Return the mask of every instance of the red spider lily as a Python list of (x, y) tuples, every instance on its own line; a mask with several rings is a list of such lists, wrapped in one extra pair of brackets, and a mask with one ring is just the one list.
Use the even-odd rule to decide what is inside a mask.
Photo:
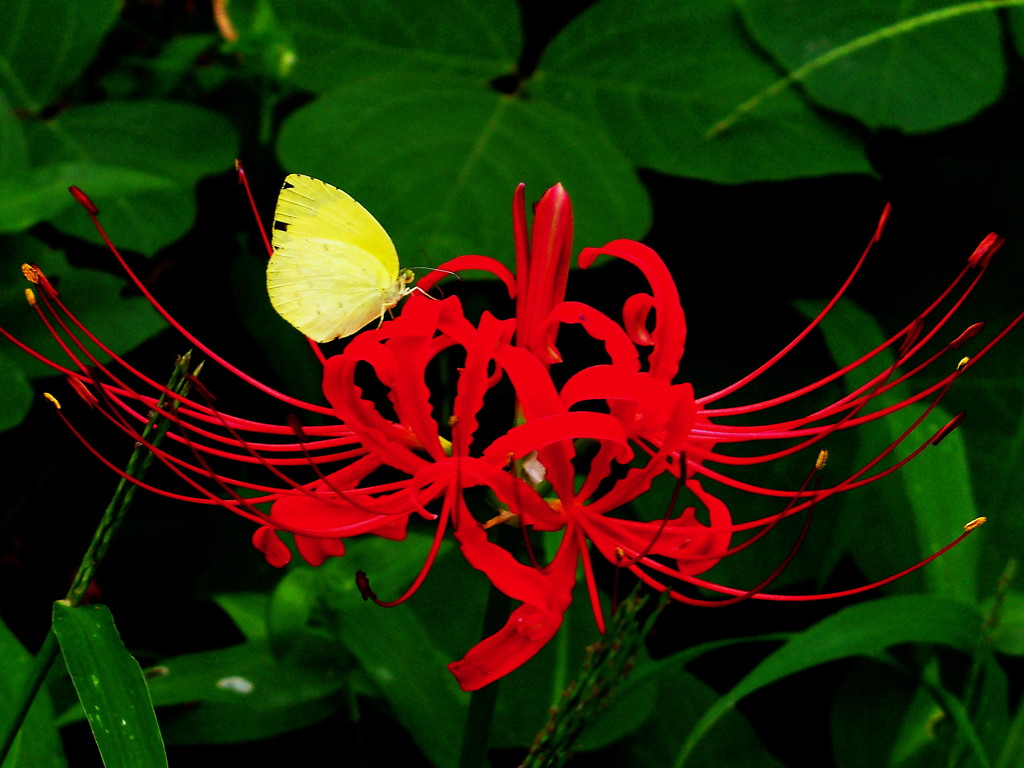
[[(152, 487), (158, 493), (192, 502), (222, 505), (260, 524), (253, 541), (272, 565), (285, 565), (292, 554), (278, 532), (290, 532), (301, 556), (314, 566), (344, 553), (344, 539), (366, 533), (402, 540), (413, 516), (435, 524), (435, 543), (418, 579), (392, 605), (407, 599), (424, 579), (449, 528), (469, 562), (518, 605), (504, 627), (449, 667), (465, 690), (475, 690), (507, 674), (532, 657), (558, 631), (581, 565), (599, 627), (603, 627), (591, 559), (592, 550), (682, 602), (715, 605), (742, 599), (820, 599), (837, 595), (786, 596), (763, 591), (788, 563), (792, 553), (759, 584), (746, 590), (716, 584), (698, 577), (722, 559), (753, 544), (786, 517), (805, 514), (805, 530), (815, 503), (889, 475), (959, 423), (959, 416), (897, 462), (889, 458), (940, 401), (949, 386), (1021, 320), (1021, 315), (976, 354), (921, 391), (895, 404), (879, 405), (879, 399), (982, 330), (979, 323), (925, 358), (925, 351), (979, 280), (1002, 241), (992, 234), (982, 242), (949, 287), (902, 331), (841, 370), (777, 398), (741, 406), (713, 407), (772, 368), (817, 326), (845, 291), (867, 256), (870, 245), (833, 299), (796, 339), (751, 374), (719, 392), (696, 399), (691, 384), (675, 383), (687, 330), (675, 284), (657, 253), (638, 242), (622, 240), (580, 253), (579, 266), (586, 269), (602, 253), (639, 268), (651, 288), (625, 300), (619, 321), (584, 303), (565, 300), (572, 235), (572, 205), (560, 185), (544, 194), (528, 227), (523, 187), (515, 194), (513, 210), (517, 274), (486, 256), (462, 256), (441, 266), (446, 271), (487, 270), (503, 281), (515, 303), (515, 316), (503, 319), (487, 311), (471, 322), (456, 297), (436, 300), (424, 294), (444, 272), (427, 275), (396, 317), (354, 337), (341, 353), (323, 360), (326, 406), (299, 401), (251, 379), (178, 326), (129, 271), (139, 288), (194, 346), (266, 394), (299, 410), (337, 419), (331, 426), (273, 425), (223, 414), (200, 387), (191, 398), (168, 393), (175, 405), (161, 410), (174, 425), (167, 436), (187, 451), (151, 447), (155, 455), (194, 490), (186, 495)], [(112, 365), (100, 365), (90, 345), (111, 354), (70, 312), (42, 273), (30, 266), (25, 273), (41, 287), (42, 304), (32, 301), (69, 358), (64, 365), (27, 350), (67, 376), (76, 391), (135, 441), (164, 388), (115, 357)], [(798, 490), (776, 490), (738, 482), (715, 467), (766, 463), (810, 448), (834, 433), (886, 417), (921, 401), (921, 412), (900, 438), (865, 465), (833, 485), (821, 487), (816, 468)], [(896, 359), (848, 395), (801, 418), (750, 425), (727, 424), (729, 417), (752, 416), (804, 396), (893, 351)], [(629, 517), (629, 508), (663, 472), (672, 474), (697, 503), (649, 522)], [(780, 510), (770, 517), (735, 524), (726, 505), (703, 487), (706, 479), (780, 499)], [(606, 359), (571, 369), (557, 348), (558, 333), (571, 327), (599, 344)], [(523, 536), (519, 552), (500, 546), (488, 531), (502, 523), (515, 523)], [(457, 371), (450, 400), (428, 386), (430, 372), (441, 365)], [(242, 479), (218, 469), (226, 461), (261, 467), (268, 475), (264, 484)], [(489, 490), (494, 510), (470, 509), (465, 491), (478, 486)], [(728, 596), (717, 603), (688, 596), (677, 585), (704, 587)], [(782, 445), (755, 456), (729, 454), (730, 443)], [(556, 554), (545, 563), (538, 554), (541, 537), (557, 536)], [(297, 466), (314, 469), (313, 481), (297, 482), (288, 472)], [(377, 398), (363, 390), (367, 373), (386, 393)], [(902, 575), (841, 593), (863, 592)], [(96, 209), (75, 189), (95, 221)], [(255, 505), (273, 501), (269, 516)]]

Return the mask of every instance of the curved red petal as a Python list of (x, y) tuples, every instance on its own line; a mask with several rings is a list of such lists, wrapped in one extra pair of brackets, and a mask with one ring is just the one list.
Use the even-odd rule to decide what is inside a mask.
[(252, 534), (252, 542), (254, 547), (264, 554), (267, 561), (271, 566), (279, 568), (288, 564), (292, 558), (292, 554), (288, 547), (282, 542), (276, 529), (266, 526), (261, 526)]
[(671, 274), (660, 257), (653, 249), (632, 240), (615, 240), (600, 248), (587, 248), (580, 254), (579, 263), (582, 268), (588, 268), (599, 254), (608, 254), (634, 264), (643, 272), (653, 292), (652, 302), (657, 315), (655, 328), (651, 332), (654, 347), (650, 357), (650, 373), (670, 381), (675, 376), (684, 350), (686, 335), (686, 323), (678, 292)]

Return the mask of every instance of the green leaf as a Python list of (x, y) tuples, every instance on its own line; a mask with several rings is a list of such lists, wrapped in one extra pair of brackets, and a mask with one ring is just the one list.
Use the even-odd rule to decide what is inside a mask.
[[(66, 768), (66, 763), (49, 695), (44, 688), (39, 693), (24, 722), (11, 752), (2, 764), (3, 768)], [(5, 624), (0, 620), (0, 699), (5, 703), (0, 709), (0, 733), (7, 733), (8, 717), (14, 714), (15, 704), (20, 701), (23, 685), (32, 665), (32, 657)]]
[(5, 90), (18, 109), (37, 112), (57, 98), (66, 87), (76, 81), (86, 66), (95, 56), (103, 39), (116, 20), (121, 6), (120, 0), (4, 0), (4, 22), (0, 27), (0, 89)]
[(67, 209), (72, 209), (78, 216), (82, 216), (79, 206), (67, 189), (84, 179), (89, 179), (90, 194), (104, 197), (117, 194), (128, 195), (146, 192), (173, 189), (175, 185), (165, 177), (124, 167), (102, 166), (88, 163), (71, 162), (36, 167), (19, 176), (0, 176), (0, 233), (18, 232), (46, 219), (54, 218)]
[(517, 183), (526, 182), (528, 199), (538, 199), (547, 187), (562, 181), (573, 198), (578, 244), (599, 246), (614, 238), (643, 236), (652, 218), (646, 193), (625, 158), (593, 127), (552, 106), (506, 96), (456, 76), (442, 78), (404, 72), (373, 78), (331, 92), (292, 114), (283, 126), (277, 152), (286, 169), (319, 177), (349, 192), (374, 214), (393, 238), (405, 265), (432, 266), (463, 253), (484, 253), (512, 265), (511, 200)]
[(166, 741), (176, 744), (203, 744), (234, 743), (262, 739), (317, 723), (332, 715), (345, 701), (339, 694), (348, 679), (344, 669), (324, 664), (321, 656), (315, 664), (304, 664), (297, 660), (281, 661), (274, 656), (266, 642), (247, 642), (236, 646), (184, 655), (166, 660), (147, 670), (153, 702), (158, 707), (187, 705), (175, 710), (160, 710)]
[(279, 1), (274, 4), (281, 28), (288, 33), (294, 44), (295, 60), (292, 79), (296, 84), (314, 91), (327, 91), (341, 84), (368, 77), (376, 77), (395, 71), (418, 71), (459, 76), (467, 75), (485, 83), (498, 76), (512, 72), (522, 44), (517, 4), (511, 0), (432, 0), (428, 7), (419, 4), (339, 3), (332, 0), (305, 0), (300, 3)]
[(682, 766), (696, 745), (719, 719), (742, 699), (755, 691), (795, 673), (827, 662), (849, 657), (876, 654), (894, 645), (908, 643), (932, 643), (966, 651), (971, 650), (978, 639), (981, 616), (975, 609), (951, 600), (916, 595), (892, 597), (852, 606), (837, 613), (796, 636), (769, 656), (739, 683), (706, 711), (688, 737), (674, 764)]
[(930, 131), (965, 121), (1000, 98), (1006, 74), (999, 23), (993, 4), (950, 0), (915, 0), (895, 4), (889, 0), (862, 0), (856, 3), (821, 3), (814, 0), (741, 0), (740, 7), (750, 32), (819, 103), (831, 109), (851, 115), (872, 128), (892, 127), (909, 132)]
[(844, 173), (872, 173), (859, 138), (813, 110), (794, 90), (784, 91), (731, 129), (711, 137), (709, 131), (741, 103), (779, 79), (776, 70), (751, 47), (730, 0), (682, 3), (671, 0), (655, 0), (638, 4), (629, 0), (602, 0), (573, 20), (547, 48), (527, 89), (531, 96), (559, 106), (605, 131), (635, 164), (668, 173), (731, 183)]
[(105, 606), (83, 606), (72, 608), (59, 602), (54, 604), (53, 625), (64, 659), (106, 767), (136, 768), (140, 766), (167, 766), (167, 760), (152, 703), (139, 665), (125, 649), (109, 611)]
[(275, 648), (279, 650), (278, 643), (287, 644), (289, 639), (306, 631), (312, 618), (316, 603), (315, 585), (317, 581), (316, 571), (300, 567), (290, 569), (281, 580), (272, 595), (268, 607), (268, 627), (270, 635), (274, 638)]
[[(105, 227), (117, 247), (150, 255), (181, 236), (191, 227), (196, 213), (194, 189), (200, 177), (229, 170), (237, 153), (237, 139), (233, 126), (221, 115), (189, 104), (157, 100), (126, 102), (106, 102), (65, 111), (54, 119), (34, 126), (29, 138), (33, 156), (49, 163), (84, 163), (81, 175), (73, 182), (90, 196), (102, 213)], [(97, 243), (101, 242), (88, 217), (77, 210), (66, 210), (50, 219), (61, 230)], [(165, 188), (140, 188), (139, 177), (157, 177)], [(120, 187), (108, 174), (130, 168), (132, 172), (123, 174)]]
[[(898, 470), (895, 476), (874, 487), (853, 490), (844, 502), (847, 512), (842, 519), (860, 564), (871, 578), (878, 579), (891, 575), (936, 552), (959, 535), (964, 525), (979, 515), (973, 497), (970, 474), (962, 433), (958, 429)], [(844, 366), (884, 342), (885, 336), (874, 318), (845, 299), (832, 310), (821, 329), (836, 366)], [(928, 591), (973, 604), (977, 599), (979, 552), (978, 542), (966, 542), (926, 566), (917, 576)], [(932, 399), (908, 408), (908, 415), (890, 414), (873, 430), (869, 424), (857, 429), (862, 444), (857, 457), (843, 459), (833, 451), (828, 467), (842, 466), (848, 474), (892, 445)], [(886, 466), (905, 456), (949, 422), (952, 416), (937, 406), (916, 430), (893, 454)], [(882, 508), (900, 520), (881, 536), (876, 521), (852, 512), (869, 498), (872, 508)], [(880, 395), (866, 413), (893, 405), (911, 394), (905, 385)], [(882, 354), (869, 369), (871, 376), (882, 372), (893, 362), (891, 354)], [(815, 316), (820, 306), (812, 302), (796, 302), (797, 308), (809, 318)], [(848, 376), (850, 389), (866, 381), (867, 374), (860, 370)], [(921, 355), (903, 366), (896, 376), (925, 357)], [(934, 377), (917, 385), (918, 390), (933, 381)], [(913, 578), (901, 586), (906, 589), (916, 582)], [(934, 375), (945, 373), (954, 362)]]
[(227, 613), (236, 626), (249, 641), (261, 641), (266, 639), (267, 635), (266, 619), (270, 602), (268, 596), (262, 593), (254, 592), (235, 592), (214, 595), (212, 599), (216, 602), (219, 607)]
[(16, 176), (26, 172), (29, 166), (29, 154), (22, 124), (15, 113), (4, 93), (0, 89), (0, 177)]

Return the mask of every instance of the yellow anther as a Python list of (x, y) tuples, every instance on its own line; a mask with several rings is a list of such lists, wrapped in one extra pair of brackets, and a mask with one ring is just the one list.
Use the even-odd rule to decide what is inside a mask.
[(972, 531), (979, 527), (987, 522), (987, 518), (983, 516), (974, 519), (968, 523), (964, 525), (964, 531)]
[(27, 301), (32, 307), (36, 307), (36, 299), (34, 291), (30, 288), (25, 288), (25, 296)]
[(33, 265), (26, 263), (22, 263), (21, 269), (25, 278), (30, 282), (37, 284), (40, 282), (41, 276), (41, 272)]
[(56, 397), (51, 394), (47, 392), (44, 392), (43, 395), (46, 399), (54, 405), (58, 410), (62, 408), (59, 402)]
[(972, 359), (968, 356), (964, 356), (958, 363), (955, 370), (959, 371), (963, 370)]
[(819, 453), (815, 462), (815, 470), (820, 471), (824, 469), (827, 463), (828, 458), (829, 454), (828, 450), (822, 449)]

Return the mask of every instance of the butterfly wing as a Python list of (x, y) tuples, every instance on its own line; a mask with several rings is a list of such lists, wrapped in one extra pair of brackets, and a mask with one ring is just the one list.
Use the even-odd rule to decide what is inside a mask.
[(344, 192), (322, 181), (306, 176), (293, 174), (287, 177), (282, 188), (275, 213), (272, 256), (267, 269), (268, 292), (273, 306), (290, 323), (318, 343), (350, 335), (381, 316), (396, 300), (396, 287), (400, 282), (398, 257), (393, 244), (383, 228), (361, 205)]

